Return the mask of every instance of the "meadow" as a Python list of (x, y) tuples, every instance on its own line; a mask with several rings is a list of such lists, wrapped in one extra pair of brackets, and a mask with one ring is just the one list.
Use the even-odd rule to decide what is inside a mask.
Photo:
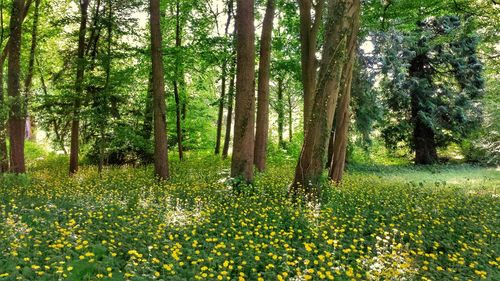
[(101, 177), (94, 166), (86, 166), (74, 177), (67, 177), (67, 157), (52, 155), (34, 155), (29, 163), (30, 171), (26, 176), (5, 175), (0, 182), (0, 280), (481, 280), (500, 280), (500, 201), (498, 191), (500, 173), (497, 169), (462, 165), (418, 167), (404, 166), (351, 165), (342, 184), (324, 186), (322, 200), (318, 204), (292, 203), (286, 194), (295, 161), (271, 160), (268, 172), (257, 175), (255, 184), (236, 191), (227, 182), (229, 162), (204, 153), (191, 153), (184, 162), (172, 162), (172, 181), (159, 184), (153, 179), (151, 167), (122, 167), (106, 168)]

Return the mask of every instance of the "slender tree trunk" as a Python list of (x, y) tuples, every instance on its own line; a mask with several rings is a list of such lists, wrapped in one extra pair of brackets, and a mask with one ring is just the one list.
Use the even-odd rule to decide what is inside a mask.
[(233, 150), (231, 170), (231, 176), (234, 178), (240, 178), (247, 182), (253, 182), (254, 140), (255, 100), (254, 85), (255, 41), (254, 12), (254, 0), (237, 0), (237, 15), (236, 19), (237, 31), (237, 67), (235, 120), (233, 144)]
[(73, 112), (73, 117), (71, 131), (70, 163), (69, 172), (71, 176), (78, 171), (79, 149), (79, 131), (81, 98), (83, 94), (83, 83), (85, 68), (85, 38), (87, 27), (88, 10), (89, 0), (81, 0), (80, 3), (81, 18), (80, 23), (78, 47), (77, 70), (75, 86), (75, 96)]
[(150, 19), (151, 37), (153, 88), (154, 135), (155, 143), (154, 153), (155, 169), (156, 176), (161, 180), (167, 180), (169, 177), (168, 156), (166, 126), (166, 107), (165, 98), (164, 75), (163, 63), (161, 50), (162, 42), (160, 23), (160, 0), (150, 0)]
[[(233, 60), (230, 58), (226, 58), (223, 62), (222, 68), (221, 81), (221, 93), (219, 102), (218, 115), (216, 140), (215, 153), (217, 156), (220, 152), (221, 143), (223, 118), (224, 104), (226, 97), (226, 80), (227, 73), (228, 61)], [(227, 19), (225, 29), (225, 38), (227, 38), (229, 31), (229, 27), (231, 22), (233, 10), (233, 1), (231, 0), (228, 3)], [(227, 51), (227, 47), (225, 46), (225, 50)]]
[(224, 101), (226, 94), (225, 95), (226, 89), (226, 70), (227, 64), (225, 61), (222, 66), (221, 88), (221, 92), (219, 100), (218, 111), (217, 127), (216, 136), (215, 155), (219, 155), (220, 151), (222, 132), (223, 115), (224, 107)]
[(31, 37), (31, 45), (28, 66), (28, 71), (24, 83), (24, 99), (25, 115), (27, 119), (27, 137), (31, 140), (35, 140), (34, 124), (35, 124), (33, 116), (30, 116), (28, 109), (29, 100), (31, 97), (31, 91), (32, 81), (34, 70), (35, 59), (37, 44), (37, 31), (38, 27), (39, 15), (39, 9), (41, 0), (35, 0), (35, 7)]
[(270, 72), (271, 52), (272, 34), (275, 6), (274, 0), (268, 0), (262, 29), (260, 51), (258, 82), (258, 101), (257, 116), (255, 140), (254, 163), (258, 171), (262, 172), (266, 169), (267, 150), (269, 123), (269, 88)]
[(278, 77), (277, 103), (277, 112), (278, 116), (277, 120), (278, 126), (278, 143), (280, 147), (284, 147), (284, 136), (283, 138), (284, 130), (285, 115), (284, 110), (283, 89), (283, 79)]
[(143, 135), (146, 140), (150, 140), (153, 128), (153, 90), (152, 71), (149, 75), (148, 90), (147, 88), (146, 99), (146, 104), (144, 113), (143, 134)]
[(98, 172), (100, 176), (103, 170), (104, 160), (104, 153), (106, 144), (105, 133), (105, 129), (107, 125), (107, 106), (111, 89), (110, 88), (111, 65), (112, 59), (112, 27), (113, 9), (111, 0), (108, 0), (107, 3), (108, 8), (107, 31), (107, 54), (105, 70), (106, 74), (105, 85), (104, 90), (102, 93), (103, 97), (99, 106), (103, 109), (100, 116), (101, 120), (99, 128), (100, 135), (99, 148), (99, 159)]
[(319, 74), (311, 119), (308, 123), (308, 130), (305, 136), (304, 142), (295, 173), (295, 177), (291, 187), (295, 198), (300, 194), (304, 194), (308, 200), (317, 199), (320, 194), (320, 188), (322, 181), (322, 174), (325, 161), (327, 145), (333, 121), (340, 85), (342, 72), (346, 59), (346, 55), (348, 51), (348, 43), (353, 25), (359, 14), (360, 8), (359, 0), (328, 0), (328, 16), (325, 27), (325, 41)]
[(182, 132), (181, 119), (181, 103), (179, 93), (179, 88), (178, 81), (180, 74), (178, 65), (182, 63), (182, 59), (180, 57), (180, 53), (182, 46), (181, 36), (180, 17), (180, 7), (179, 0), (177, 0), (176, 5), (176, 42), (176, 60), (174, 77), (173, 81), (174, 91), (174, 96), (176, 104), (176, 125), (177, 139), (179, 158), (181, 160), (183, 160)]
[(301, 52), (301, 68), (303, 88), (304, 104), (304, 134), (307, 132), (309, 119), (311, 119), (315, 93), (316, 93), (316, 85), (317, 63), (316, 55), (317, 49), (317, 35), (322, 22), (324, 6), (324, 0), (318, 0), (314, 6), (314, 21), (311, 14), (313, 8), (313, 4), (311, 0), (298, 0), (299, 4), (300, 18), (300, 30)]
[(230, 79), (228, 95), (228, 103), (227, 101), (228, 106), (226, 124), (226, 128), (224, 144), (222, 154), (223, 159), (227, 158), (230, 144), (231, 136), (232, 123), (233, 111), (234, 96), (235, 90), (235, 74), (236, 76), (235, 69), (235, 54), (233, 50), (232, 58), (233, 57), (230, 70)]
[[(4, 95), (4, 65), (3, 62), (0, 66), (0, 173), (8, 172), (9, 166), (8, 152), (6, 138), (7, 138), (6, 123), (7, 116), (3, 114), (6, 112), (6, 107)], [(0, 5), (0, 45), (3, 44), (5, 37), (4, 24), (3, 20), (4, 2), (5, 1), (1, 0)]]
[(289, 142), (292, 143), (293, 139), (293, 107), (291, 93), (290, 91), (287, 92), (288, 108), (288, 115), (289, 124), (288, 122), (289, 128)]
[(10, 171), (14, 173), (25, 173), (26, 169), (24, 155), (25, 119), (23, 98), (21, 94), (20, 83), (20, 61), (21, 51), (22, 29), (22, 17), (24, 4), (24, 0), (14, 0), (12, 3), (12, 9), (10, 23), (10, 40), (8, 60), (8, 93), (11, 100), (11, 106), (9, 116), (10, 150)]

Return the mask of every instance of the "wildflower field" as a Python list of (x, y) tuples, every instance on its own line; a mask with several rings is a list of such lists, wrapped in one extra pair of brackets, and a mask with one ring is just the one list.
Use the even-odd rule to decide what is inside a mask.
[(173, 179), (161, 185), (155, 182), (150, 168), (106, 168), (101, 179), (93, 167), (84, 168), (73, 178), (67, 176), (65, 158), (54, 157), (31, 163), (31, 172), (24, 177), (6, 176), (1, 179), (0, 198), (0, 280), (324, 280), (500, 280), (500, 202), (498, 191), (500, 172), (493, 169), (462, 166), (418, 168), (352, 167), (341, 186), (326, 186), (319, 204), (292, 204), (287, 196), (287, 187), (291, 179), (293, 163), (272, 163), (268, 172), (258, 175), (255, 185), (236, 192), (226, 185), (228, 163), (210, 156), (191, 155), (186, 162), (173, 164)]

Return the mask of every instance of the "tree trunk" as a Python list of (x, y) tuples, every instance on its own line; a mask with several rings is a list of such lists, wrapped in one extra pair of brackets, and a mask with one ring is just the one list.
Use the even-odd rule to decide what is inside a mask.
[(292, 143), (293, 139), (293, 107), (291, 93), (290, 91), (287, 92), (288, 108), (289, 130), (289, 142)]
[(182, 63), (182, 59), (180, 58), (182, 45), (181, 37), (180, 14), (180, 7), (179, 0), (176, 0), (176, 28), (175, 37), (176, 57), (175, 70), (173, 82), (175, 103), (176, 103), (176, 128), (178, 151), (180, 160), (183, 160), (182, 132), (181, 118), (181, 106), (182, 108), (179, 92), (179, 84), (178, 80), (180, 75), (179, 69), (179, 65)]
[(320, 189), (326, 154), (327, 145), (333, 121), (340, 85), (343, 67), (346, 62), (346, 56), (348, 43), (353, 25), (359, 14), (360, 8), (359, 0), (328, 0), (328, 17), (325, 28), (325, 41), (316, 90), (313, 109), (297, 166), (296, 165), (295, 177), (291, 187), (294, 198), (303, 193), (308, 200), (317, 199), (320, 194)]
[(166, 110), (163, 63), (161, 47), (162, 45), (162, 39), (160, 25), (160, 0), (150, 0), (150, 18), (151, 38), (153, 90), (154, 133), (155, 145), (154, 149), (155, 175), (161, 180), (167, 180), (169, 177), (168, 156), (166, 126)]
[(226, 77), (225, 77), (227, 72), (226, 70), (227, 64), (225, 61), (222, 66), (221, 89), (221, 94), (219, 100), (218, 114), (217, 125), (216, 141), (215, 150), (214, 152), (217, 156), (220, 152), (221, 141), (222, 129), (223, 117), (224, 103), (226, 87)]
[(278, 129), (278, 142), (279, 146), (283, 148), (284, 146), (284, 139), (283, 137), (285, 117), (284, 109), (283, 90), (283, 79), (279, 77), (277, 83), (278, 81), (277, 100), (277, 111), (278, 119), (277, 117)]
[(104, 155), (106, 143), (105, 134), (105, 128), (107, 127), (108, 111), (107, 106), (111, 89), (110, 88), (111, 67), (112, 57), (112, 23), (113, 11), (112, 4), (111, 0), (108, 0), (107, 3), (108, 8), (107, 29), (107, 55), (105, 69), (106, 75), (104, 91), (102, 93), (103, 97), (99, 106), (99, 107), (103, 109), (100, 115), (101, 120), (99, 128), (100, 137), (99, 144), (99, 159), (98, 172), (100, 176), (103, 170), (104, 160)]
[[(430, 114), (423, 105), (428, 97), (429, 92), (419, 87), (414, 87), (411, 91), (411, 102), (412, 122), (414, 126), (413, 131), (413, 143), (415, 151), (415, 164), (424, 165), (432, 164), (436, 163), (438, 159), (436, 146), (435, 135), (434, 131), (423, 118), (421, 114)], [(418, 79), (427, 83), (431, 83), (430, 79), (430, 75), (428, 72), (432, 70), (428, 65), (428, 61), (429, 59), (426, 54), (419, 54), (410, 62), (409, 75), (410, 77)]]
[(153, 123), (152, 125), (153, 119), (153, 89), (152, 72), (150, 72), (149, 76), (148, 87), (146, 95), (146, 104), (144, 113), (143, 134), (145, 140), (150, 140), (153, 128)]
[(300, 31), (301, 53), (301, 70), (303, 87), (304, 105), (304, 119), (303, 123), (304, 129), (304, 135), (307, 131), (308, 122), (311, 118), (314, 101), (316, 83), (317, 63), (316, 55), (317, 47), (317, 36), (322, 20), (325, 0), (318, 0), (314, 6), (314, 12), (315, 18), (313, 22), (311, 13), (313, 4), (311, 0), (298, 0), (300, 13)]
[[(221, 81), (221, 93), (219, 103), (218, 113), (217, 128), (216, 140), (215, 153), (217, 156), (220, 152), (222, 132), (223, 115), (224, 107), (224, 103), (226, 96), (226, 81), (228, 61), (233, 59), (229, 58), (225, 58), (223, 62), (222, 68)], [(228, 3), (227, 19), (225, 28), (225, 32), (224, 34), (226, 38), (229, 33), (229, 27), (231, 22), (233, 10), (233, 1), (231, 0)], [(225, 46), (224, 48), (227, 52), (227, 47)]]
[(348, 140), (348, 132), (350, 120), (350, 107), (351, 95), (353, 75), (353, 71), (356, 55), (358, 33), (360, 24), (359, 21), (359, 10), (355, 14), (351, 26), (351, 33), (348, 38), (348, 43), (346, 55), (346, 63), (343, 69), (341, 82), (342, 92), (339, 104), (335, 118), (334, 129), (335, 131), (330, 140), (331, 155), (330, 157), (329, 178), (338, 183), (342, 180), (343, 174), (344, 172)]
[[(329, 178), (338, 183), (342, 180), (345, 164), (347, 144), (348, 142), (348, 131), (350, 119), (350, 112), (349, 107), (351, 96), (352, 74), (352, 66), (353, 62), (348, 62), (343, 74), (345, 79), (342, 79), (343, 85), (342, 93), (336, 115), (334, 125), (334, 131), (332, 141), (333, 141), (331, 159), (329, 170)], [(352, 60), (354, 60), (355, 53), (353, 51)]]
[(227, 113), (226, 128), (224, 144), (222, 154), (223, 159), (227, 158), (230, 144), (231, 136), (232, 122), (233, 112), (233, 108), (235, 88), (235, 74), (236, 76), (235, 69), (235, 54), (233, 50), (232, 58), (233, 57), (230, 70), (230, 82), (228, 94), (228, 108)]
[(21, 49), (23, 12), (24, 0), (14, 0), (12, 3), (12, 9), (10, 23), (10, 42), (8, 54), (8, 93), (11, 100), (11, 106), (9, 116), (10, 150), (10, 171), (14, 173), (25, 173), (26, 169), (24, 155), (25, 125), (26, 119), (25, 119), (23, 98), (21, 94), (20, 83), (20, 63)]
[(254, 163), (258, 171), (263, 172), (266, 167), (267, 150), (269, 123), (269, 91), (270, 69), (272, 34), (275, 6), (275, 0), (268, 0), (262, 29), (260, 51), (258, 82), (258, 99), (257, 116), (255, 142)]
[(24, 83), (24, 99), (25, 115), (27, 119), (26, 125), (27, 127), (26, 131), (28, 139), (34, 140), (34, 118), (30, 114), (28, 110), (29, 99), (31, 98), (31, 91), (32, 81), (34, 70), (35, 59), (37, 44), (37, 31), (38, 27), (39, 15), (39, 9), (41, 0), (35, 0), (35, 7), (31, 37), (31, 43), (29, 59), (28, 66), (28, 71)]
[(254, 12), (254, 0), (237, 0), (237, 15), (236, 19), (237, 31), (237, 68), (235, 121), (233, 143), (233, 150), (231, 170), (231, 176), (234, 178), (239, 178), (247, 182), (253, 182), (254, 140), (255, 99), (254, 86), (255, 41)]
[[(0, 173), (8, 172), (9, 166), (8, 152), (6, 138), (7, 138), (6, 123), (7, 116), (4, 115), (6, 105), (4, 95), (4, 66), (3, 62), (0, 66)], [(3, 20), (4, 2), (5, 1), (1, 0), (0, 5), (0, 45), (3, 44), (5, 37), (4, 24)]]
[(76, 173), (78, 169), (79, 147), (79, 129), (81, 98), (83, 94), (83, 83), (85, 68), (85, 38), (87, 26), (88, 10), (89, 0), (81, 0), (80, 3), (81, 18), (80, 23), (78, 47), (77, 70), (75, 86), (75, 96), (73, 112), (73, 117), (71, 131), (70, 163), (69, 171), (70, 175)]

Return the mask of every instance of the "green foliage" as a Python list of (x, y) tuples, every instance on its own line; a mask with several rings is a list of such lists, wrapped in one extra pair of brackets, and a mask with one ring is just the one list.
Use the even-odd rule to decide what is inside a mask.
[(382, 86), (386, 94), (386, 100), (388, 111), (383, 132), (384, 139), (390, 148), (395, 149), (400, 142), (405, 142), (415, 146), (416, 138), (415, 127), (423, 126), (432, 130), (437, 147), (444, 147), (453, 142), (458, 143), (464, 138), (472, 133), (474, 128), (480, 124), (481, 116), (480, 100), (484, 92), (483, 67), (476, 54), (477, 44), (477, 37), (469, 32), (458, 17), (447, 16), (435, 19), (429, 19), (422, 22), (417, 30), (405, 36), (390, 35), (400, 39), (396, 41), (387, 39), (386, 43), (394, 47), (386, 50), (382, 60), (384, 64)]

